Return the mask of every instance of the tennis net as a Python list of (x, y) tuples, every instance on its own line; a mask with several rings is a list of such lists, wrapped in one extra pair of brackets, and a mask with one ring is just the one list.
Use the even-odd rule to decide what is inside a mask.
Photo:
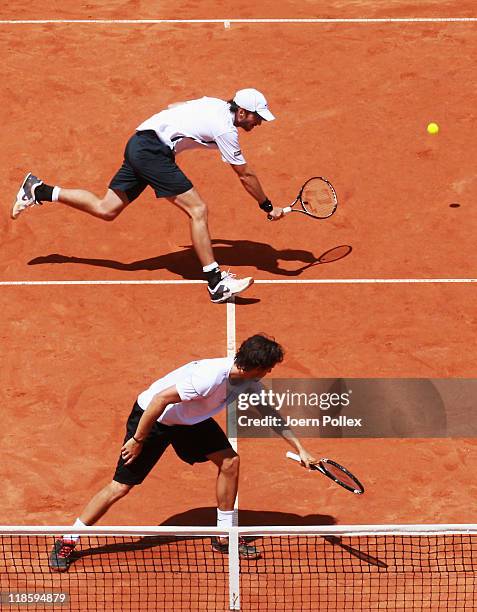
[[(477, 610), (477, 525), (394, 526), (256, 527), (235, 527), (226, 532), (214, 528), (160, 527), (88, 527), (87, 531), (68, 527), (0, 527), (0, 609), (59, 610), (89, 611), (105, 610), (228, 610), (297, 612), (323, 610)], [(67, 572), (53, 572), (49, 566), (49, 554), (57, 536), (63, 533), (82, 533)], [(212, 538), (220, 535), (229, 535), (229, 555), (213, 550)], [(255, 558), (239, 558), (239, 537), (258, 550)]]

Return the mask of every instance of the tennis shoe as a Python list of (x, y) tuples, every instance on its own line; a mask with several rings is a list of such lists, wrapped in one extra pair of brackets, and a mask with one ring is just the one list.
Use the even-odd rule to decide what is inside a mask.
[(215, 287), (208, 287), (210, 298), (213, 303), (221, 303), (226, 302), (236, 295), (237, 295), (247, 289), (254, 281), (252, 277), (248, 277), (241, 279), (237, 278), (236, 275), (228, 271), (221, 271), (221, 278)]
[[(241, 559), (256, 560), (261, 558), (261, 554), (258, 548), (248, 543), (242, 536), (239, 540), (239, 556)], [(212, 549), (216, 552), (224, 554), (228, 554), (229, 548), (228, 539), (226, 542), (222, 542), (216, 537), (212, 539)]]
[(35, 191), (37, 187), (44, 183), (41, 180), (30, 172), (26, 176), (21, 186), (13, 203), (11, 214), (11, 218), (15, 219), (26, 209), (35, 205), (40, 205), (42, 204), (35, 199)]
[(58, 572), (67, 572), (72, 560), (72, 555), (77, 542), (63, 538), (56, 540), (49, 557), (49, 566), (51, 570)]

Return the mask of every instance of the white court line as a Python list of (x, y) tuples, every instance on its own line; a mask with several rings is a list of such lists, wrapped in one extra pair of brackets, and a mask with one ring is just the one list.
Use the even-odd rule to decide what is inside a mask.
[(372, 279), (360, 278), (356, 279), (309, 279), (263, 280), (256, 280), (254, 284), (416, 284), (425, 283), (429, 284), (450, 283), (476, 283), (477, 279), (473, 278), (376, 278)]
[(184, 279), (182, 280), (85, 280), (81, 281), (71, 280), (34, 281), (1, 281), (0, 286), (27, 286), (70, 285), (182, 285), (203, 284), (207, 281), (197, 280), (190, 280)]
[(235, 303), (233, 300), (227, 303), (227, 357), (234, 357), (236, 352), (236, 330), (235, 307)]
[[(226, 303), (226, 319), (227, 341), (227, 357), (234, 357), (236, 352), (236, 329), (235, 302), (232, 298), (232, 301)], [(233, 422), (233, 435), (229, 436), (229, 441), (233, 449), (237, 452), (238, 450), (238, 442), (236, 428), (236, 404), (235, 402), (230, 405), (227, 405), (227, 418), (228, 424)], [(238, 493), (237, 493), (234, 504), (234, 514), (233, 523), (236, 527), (238, 524)]]
[(231, 24), (366, 24), (401, 23), (472, 23), (477, 22), (477, 17), (453, 17), (434, 18), (430, 17), (414, 18), (330, 18), (264, 19), (235, 19), (231, 18), (209, 19), (50, 19), (0, 20), (0, 24), (15, 25), (30, 24), (34, 25), (39, 24), (85, 24), (124, 25), (173, 24), (223, 24), (227, 22)]
[[(347, 278), (341, 279), (271, 279), (255, 280), (254, 284), (286, 285), (291, 284), (406, 284), (469, 284), (477, 282), (477, 278)], [(0, 281), (0, 286), (45, 286), (90, 285), (184, 285), (205, 284), (207, 281), (197, 280), (190, 280), (185, 279), (181, 280), (85, 280), (81, 281), (71, 280), (27, 281)]]
[[(235, 333), (235, 302), (233, 299), (231, 302), (227, 302), (227, 357), (235, 357), (236, 348)], [(232, 434), (229, 438), (229, 441), (235, 451), (237, 451), (237, 434), (235, 425), (234, 424)], [(227, 407), (227, 417), (229, 417), (229, 411), (233, 411), (234, 415), (230, 415), (230, 421), (235, 424), (235, 405), (233, 404)]]

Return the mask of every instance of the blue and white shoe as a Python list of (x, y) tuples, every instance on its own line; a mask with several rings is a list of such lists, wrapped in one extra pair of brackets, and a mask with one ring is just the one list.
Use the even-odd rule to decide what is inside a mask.
[(18, 192), (13, 204), (11, 212), (11, 218), (16, 219), (22, 211), (32, 206), (42, 204), (35, 200), (35, 191), (37, 187), (44, 183), (30, 172), (26, 176)]
[(252, 277), (248, 277), (243, 279), (236, 278), (236, 275), (229, 272), (221, 271), (221, 279), (214, 288), (208, 287), (210, 298), (213, 303), (222, 303), (226, 302), (235, 296), (247, 289), (254, 281)]

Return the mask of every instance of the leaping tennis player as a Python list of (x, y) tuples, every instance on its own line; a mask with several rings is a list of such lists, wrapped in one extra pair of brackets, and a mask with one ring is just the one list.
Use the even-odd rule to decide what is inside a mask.
[[(218, 468), (216, 484), (217, 508), (217, 527), (231, 528), (239, 475), (239, 458), (222, 429), (212, 417), (223, 409), (251, 384), (264, 376), (283, 360), (283, 349), (276, 341), (262, 334), (257, 334), (244, 341), (234, 357), (219, 358), (194, 361), (182, 366), (156, 381), (146, 390), (139, 395), (126, 424), (126, 434), (113, 479), (91, 499), (75, 522), (74, 527), (92, 526), (108, 511), (111, 506), (130, 492), (133, 487), (141, 484), (170, 444), (181, 460), (192, 465), (198, 462), (212, 461)], [(60, 572), (68, 571), (79, 536), (67, 534), (56, 540), (49, 559), (50, 569)], [(289, 428), (284, 437), (296, 451), (306, 468), (317, 461), (307, 452)], [(256, 547), (240, 540), (238, 553), (244, 558), (258, 558), (260, 554)], [(224, 538), (213, 538), (212, 547), (217, 553), (228, 553), (228, 540)]]
[(256, 89), (240, 89), (230, 101), (207, 97), (175, 104), (151, 117), (138, 126), (126, 145), (123, 164), (111, 181), (103, 199), (84, 189), (67, 189), (46, 184), (31, 172), (27, 174), (14, 201), (11, 216), (15, 220), (25, 209), (48, 202), (58, 202), (111, 222), (150, 185), (158, 198), (165, 198), (180, 208), (189, 216), (192, 241), (207, 281), (211, 301), (215, 303), (225, 302), (249, 287), (254, 282), (251, 277), (241, 279), (230, 273), (221, 270), (214, 257), (208, 226), (207, 206), (189, 179), (176, 164), (175, 156), (185, 150), (200, 148), (218, 149), (224, 161), (232, 167), (245, 189), (257, 202), (260, 207), (273, 221), (283, 216), (282, 208), (274, 207), (265, 193), (257, 176), (244, 159), (239, 142), (238, 128), (249, 132), (264, 121), (272, 121), (275, 117), (268, 108), (266, 97)]

